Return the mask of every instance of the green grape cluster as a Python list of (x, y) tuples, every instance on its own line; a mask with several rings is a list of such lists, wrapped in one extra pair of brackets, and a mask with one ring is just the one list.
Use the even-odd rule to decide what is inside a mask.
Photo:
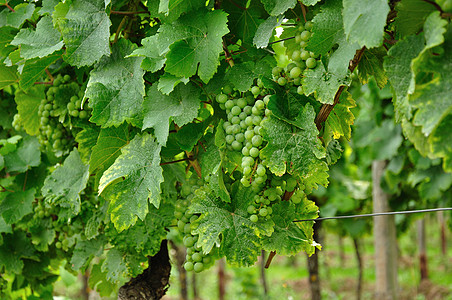
[(273, 78), (279, 85), (284, 86), (289, 83), (290, 83), (298, 87), (296, 91), (300, 94), (304, 94), (301, 85), (302, 74), (305, 69), (315, 69), (319, 63), (318, 60), (319, 56), (312, 52), (305, 50), (306, 45), (312, 34), (311, 30), (313, 25), (311, 21), (308, 21), (304, 24), (299, 24), (297, 28), (297, 33), (295, 36), (294, 41), (296, 45), (296, 49), (287, 53), (292, 62), (287, 65), (284, 69), (280, 67), (274, 67), (272, 71)]
[[(257, 222), (261, 219), (265, 220), (270, 219), (273, 211), (271, 206), (283, 200), (284, 195), (288, 193), (292, 194), (289, 200), (296, 204), (300, 203), (304, 194), (304, 192), (300, 189), (304, 189), (303, 184), (298, 184), (297, 180), (293, 177), (287, 174), (282, 177), (280, 177), (270, 174), (268, 174), (270, 185), (254, 196), (252, 204), (248, 206), (247, 211), (249, 215), (249, 219), (253, 222)], [(298, 185), (299, 189), (297, 191), (296, 189)]]
[[(203, 184), (201, 180), (192, 179), (182, 186), (181, 193), (182, 198), (177, 201), (174, 214), (177, 220), (177, 225), (178, 231), (183, 235), (183, 245), (187, 248), (186, 261), (184, 267), (186, 271), (191, 271), (200, 272), (211, 266), (214, 262), (213, 255), (203, 253), (201, 248), (197, 243), (199, 236), (198, 234), (193, 234), (192, 231), (197, 228), (197, 224), (195, 222), (199, 216), (195, 214), (191, 214), (187, 209), (189, 205), (190, 201), (193, 196), (193, 191)], [(190, 185), (191, 182), (194, 185)]]
[(241, 161), (242, 174), (241, 183), (245, 186), (251, 186), (256, 192), (260, 190), (267, 179), (267, 171), (261, 159), (261, 150), (265, 145), (262, 135), (261, 123), (270, 112), (267, 108), (270, 97), (261, 80), (257, 79), (257, 84), (252, 86), (247, 92), (241, 93), (228, 86), (223, 87), (222, 93), (217, 95), (216, 100), (219, 104), (220, 108), (225, 110), (228, 119), (223, 124), (223, 128), (226, 134), (225, 138), (228, 150), (242, 153), (242, 163)]
[(12, 126), (13, 127), (15, 131), (23, 131), (24, 129), (21, 124), (21, 119), (19, 114), (15, 114), (13, 117)]
[(41, 145), (45, 148), (53, 150), (55, 152), (64, 152), (71, 149), (74, 145), (74, 139), (71, 118), (77, 118), (81, 120), (89, 119), (90, 111), (86, 105), (82, 106), (83, 91), (80, 90), (80, 86), (75, 82), (70, 82), (71, 78), (69, 75), (63, 75), (59, 74), (54, 80), (53, 85), (46, 91), (46, 98), (42, 99), (39, 107), (38, 114), (40, 118), (40, 130), (38, 138)]

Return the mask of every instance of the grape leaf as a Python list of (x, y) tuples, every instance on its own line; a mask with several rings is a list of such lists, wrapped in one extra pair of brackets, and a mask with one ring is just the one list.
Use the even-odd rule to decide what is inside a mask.
[(154, 35), (149, 37), (144, 38), (141, 42), (143, 47), (134, 50), (128, 57), (140, 56), (144, 56), (141, 66), (144, 70), (151, 72), (155, 72), (159, 70), (165, 65), (166, 59), (163, 55), (167, 49), (165, 49), (169, 46), (164, 45), (162, 50), (159, 46), (159, 35)]
[(204, 123), (189, 123), (178, 130), (175, 137), (178, 145), (184, 151), (191, 152), (200, 139), (203, 135), (206, 128)]
[(155, 207), (159, 207), (160, 201), (160, 183), (163, 182), (162, 168), (160, 166), (160, 153), (161, 147), (150, 134), (144, 133), (141, 135), (136, 135), (130, 143), (121, 149), (121, 154), (103, 175), (99, 183), (99, 194), (103, 194), (110, 202), (110, 207), (111, 219), (116, 228), (119, 232), (132, 226), (136, 221), (138, 216), (142, 221), (148, 212), (148, 201), (152, 203)]
[(49, 246), (54, 242), (56, 235), (55, 229), (54, 229), (51, 218), (46, 218), (42, 219), (37, 219), (39, 220), (33, 219), (32, 224), (28, 223), (28, 230), (31, 235), (31, 239), (33, 244), (38, 251), (45, 252), (49, 251)]
[(339, 99), (339, 103), (334, 107), (332, 111), (329, 115), (326, 121), (327, 126), (332, 130), (334, 139), (339, 139), (342, 135), (349, 141), (351, 137), (351, 126), (354, 122), (354, 116), (350, 109), (356, 107), (355, 101), (353, 99), (350, 93), (343, 91)]
[(109, 282), (107, 279), (107, 272), (103, 272), (100, 264), (94, 264), (90, 272), (90, 275), (88, 281), (90, 287), (97, 290), (101, 296), (107, 297), (111, 295), (113, 292), (117, 292), (117, 285)]
[(273, 34), (275, 28), (281, 24), (284, 18), (284, 15), (280, 15), (278, 16), (269, 16), (264, 22), (260, 24), (256, 31), (256, 33), (253, 39), (253, 44), (258, 48), (264, 48), (268, 46), (269, 41)]
[(435, 11), (435, 7), (432, 4), (422, 0), (403, 0), (398, 2), (395, 8), (397, 15), (394, 21), (394, 24), (396, 28), (396, 32), (403, 36), (408, 36), (413, 34), (417, 34), (422, 29), (424, 22), (427, 17), (431, 12)]
[(24, 172), (31, 168), (39, 165), (41, 161), (41, 153), (39, 149), (40, 147), (38, 140), (35, 137), (27, 136), (22, 139), (22, 140), (16, 150), (4, 156), (6, 170), (9, 172)]
[(341, 12), (342, 4), (340, 0), (331, 0), (322, 5), (320, 13), (316, 14), (312, 20), (313, 26), (312, 31), (312, 35), (307, 44), (306, 50), (311, 51), (317, 54), (325, 55), (337, 42), (344, 34), (342, 23), (342, 16)]
[(105, 4), (104, 0), (95, 0), (91, 1), (83, 0), (73, 0), (67, 12), (59, 5), (55, 6), (58, 14), (53, 13), (54, 21), (58, 27), (63, 37), (64, 43), (66, 46), (66, 52), (64, 56), (65, 61), (72, 65), (79, 67), (92, 65), (105, 55), (109, 57), (110, 53), (109, 41), (110, 33), (110, 19), (105, 12)]
[(165, 70), (174, 75), (188, 78), (197, 73), (203, 82), (207, 83), (212, 78), (216, 71), (219, 64), (219, 54), (223, 51), (222, 40), (223, 35), (229, 32), (227, 25), (227, 15), (221, 11), (206, 12), (202, 10), (196, 11), (198, 12), (183, 16), (176, 22), (169, 26), (161, 26), (162, 32), (165, 36), (165, 31), (170, 30), (177, 33), (169, 33), (170, 37), (174, 34), (183, 33), (180, 38), (177, 38), (166, 55), (166, 65)]
[(78, 150), (81, 157), (82, 161), (87, 163), (90, 161), (90, 157), (94, 147), (95, 147), (100, 132), (100, 128), (96, 126), (86, 126), (83, 130), (77, 133), (75, 137), (75, 141), (77, 142), (78, 146)]
[(25, 62), (19, 82), (21, 89), (26, 90), (34, 85), (34, 83), (40, 79), (44, 74), (46, 69), (56, 61), (61, 58), (62, 52), (61, 50), (50, 55), (40, 59), (38, 58), (32, 59)]
[(265, 59), (263, 59), (256, 62), (251, 61), (247, 61), (242, 63), (237, 63), (227, 71), (225, 78), (235, 86), (233, 87), (240, 91), (244, 92), (248, 90), (253, 85), (255, 78), (262, 78), (266, 76), (269, 77), (271, 73), (271, 63)]
[(231, 203), (229, 204), (214, 196), (213, 193), (204, 187), (197, 190), (189, 208), (190, 213), (201, 213), (200, 217), (194, 222), (198, 227), (191, 232), (199, 234), (198, 245), (202, 247), (204, 253), (209, 253), (212, 249), (219, 238), (222, 239), (220, 253), (226, 256), (229, 263), (241, 266), (250, 266), (256, 261), (260, 251), (260, 243), (259, 236), (270, 235), (273, 231), (273, 222), (269, 220), (255, 223), (251, 222), (248, 216), (247, 208), (253, 201), (254, 194), (251, 190), (244, 187), (239, 183), (234, 186), (231, 195)]
[(451, 137), (450, 130), (452, 123), (452, 110), (450, 109), (448, 114), (441, 120), (441, 122), (430, 135), (429, 140), (432, 144), (431, 147), (432, 151), (435, 155), (444, 159), (443, 163), (443, 167), (446, 172), (452, 172), (452, 141)]
[(286, 12), (289, 8), (294, 8), (297, 2), (296, 0), (261, 0), (261, 1), (265, 8), (268, 13), (273, 16), (277, 16)]
[[(325, 157), (325, 151), (317, 137), (318, 133), (314, 122), (315, 114), (314, 110), (310, 104), (307, 104), (300, 113), (300, 119), (303, 129), (296, 128), (291, 125), (272, 116), (262, 122), (263, 138), (269, 143), (261, 150), (261, 154), (266, 166), (277, 176), (281, 176), (285, 173), (296, 175), (306, 180), (310, 177), (316, 180), (322, 176), (319, 171), (324, 171), (326, 164), (319, 159)], [(326, 184), (323, 179), (317, 183)]]
[(120, 154), (120, 150), (129, 143), (130, 139), (129, 126), (125, 123), (117, 127), (113, 127), (101, 129), (97, 140), (97, 144), (93, 147), (91, 156), (90, 161), (90, 172), (97, 171), (100, 175), (113, 164), (116, 159)]
[(387, 16), (390, 10), (387, 0), (343, 0), (343, 19), (344, 27), (347, 38), (350, 42), (357, 42), (361, 47), (365, 46), (368, 48), (379, 47), (383, 43), (384, 29), (386, 22)]
[[(7, 224), (3, 217), (0, 214), (0, 233), (12, 233), (12, 226), (9, 224)], [(0, 240), (0, 245), (1, 245), (3, 241), (1, 237)]]
[(441, 166), (436, 166), (426, 170), (420, 172), (425, 172), (427, 178), (420, 184), (418, 188), (420, 196), (424, 199), (430, 200), (431, 199), (440, 199), (444, 194), (444, 192), (450, 188), (452, 184), (452, 174), (446, 173), (442, 170)]
[(193, 85), (189, 84), (190, 85), (178, 85), (170, 95), (164, 95), (158, 91), (157, 85), (153, 85), (148, 91), (143, 106), (144, 116), (142, 129), (153, 128), (158, 142), (162, 145), (166, 144), (169, 132), (169, 125), (172, 119), (178, 126), (182, 126), (192, 121), (197, 116), (200, 102), (200, 92)]
[(168, 73), (164, 73), (159, 79), (158, 86), (158, 90), (163, 94), (168, 95), (174, 90), (175, 86), (182, 82), (186, 85), (189, 81), (189, 79), (184, 77), (180, 78), (175, 76)]
[(388, 79), (383, 67), (383, 61), (387, 54), (386, 50), (382, 47), (378, 47), (380, 48), (367, 49), (364, 51), (360, 61), (358, 65), (358, 76), (362, 84), (368, 83), (371, 76), (374, 78), (379, 88), (382, 89), (386, 84)]
[(61, 34), (53, 26), (52, 20), (50, 16), (43, 17), (37, 24), (35, 32), (28, 28), (27, 29), (23, 29), (19, 32), (11, 43), (13, 45), (20, 46), (20, 53), (22, 58), (29, 59), (37, 57), (41, 58), (51, 54), (56, 51), (61, 49), (63, 46), (63, 41), (61, 41)]
[(101, 271), (106, 273), (106, 278), (109, 282), (118, 284), (123, 277), (123, 276), (128, 274), (128, 269), (126, 260), (123, 253), (118, 250), (113, 248), (108, 251), (105, 259), (101, 267)]
[(222, 2), (222, 8), (228, 15), (228, 25), (231, 31), (237, 35), (236, 38), (242, 40), (243, 44), (244, 43), (250, 44), (255, 36), (256, 31), (259, 26), (263, 21), (263, 17), (266, 13), (264, 10), (262, 5), (259, 0), (229, 0)]
[(301, 0), (302, 3), (307, 6), (311, 6), (316, 4), (321, 1), (319, 0)]
[(51, 15), (55, 10), (55, 6), (58, 5), (59, 1), (60, 0), (43, 0), (42, 3), (42, 7), (39, 11), (39, 13), (40, 15), (49, 14)]
[[(452, 65), (452, 46), (449, 44), (452, 39), (452, 34), (449, 29), (446, 42), (443, 44), (444, 50), (444, 54), (440, 56), (435, 55), (425, 49), (413, 63), (416, 64), (415, 68), (419, 68), (417, 71), (429, 72), (438, 74), (439, 78), (433, 77), (433, 80), (422, 85), (416, 84), (415, 92), (410, 98), (410, 102), (417, 110), (414, 117), (414, 125), (422, 127), (422, 132), (427, 136), (431, 133), (441, 120), (448, 112), (452, 106), (452, 102), (448, 94), (452, 85), (452, 81), (449, 76), (450, 68)], [(447, 23), (439, 17), (439, 13), (432, 13), (427, 19), (424, 30), (427, 44), (426, 49), (441, 44), (444, 40), (442, 35), (445, 31), (444, 27)]]
[(85, 188), (89, 178), (88, 166), (83, 163), (78, 152), (75, 148), (64, 161), (63, 165), (54, 170), (46, 179), (42, 188), (42, 194), (50, 205), (54, 206), (58, 205), (63, 208), (68, 210), (69, 217), (76, 215), (80, 212), (81, 205), (80, 194)]
[(191, 11), (200, 9), (207, 4), (202, 0), (162, 0), (159, 4), (159, 9), (158, 7), (159, 12), (165, 15), (164, 21), (168, 23), (172, 22), (179, 18), (182, 14), (191, 12)]
[(74, 249), (73, 254), (70, 261), (71, 267), (74, 270), (78, 270), (87, 268), (87, 263), (89, 263), (94, 256), (99, 257), (102, 253), (106, 241), (104, 237), (100, 237), (100, 238), (88, 240), (82, 241), (84, 240), (78, 240)]
[(6, 24), (1, 24), (1, 26), (10, 26), (16, 28), (20, 28), (21, 26), (26, 20), (31, 18), (35, 9), (35, 5), (31, 3), (23, 3), (16, 5), (14, 8), (14, 12), (10, 12), (10, 11), (6, 9), (7, 13), (6, 18)]
[(92, 116), (89, 120), (103, 127), (118, 126), (125, 121), (131, 121), (140, 113), (145, 91), (143, 75), (144, 71), (139, 67), (143, 58), (135, 57), (123, 58), (133, 51), (134, 47), (128, 40), (121, 39), (113, 46), (111, 56), (102, 58), (96, 68), (90, 72), (90, 77), (86, 91), (85, 96), (89, 98), (89, 104), (93, 109)]
[(24, 266), (23, 258), (36, 260), (38, 259), (34, 248), (30, 241), (27, 237), (25, 232), (21, 231), (16, 231), (12, 234), (8, 234), (4, 235), (4, 243), (0, 247), (0, 269), (3, 269), (4, 266), (8, 273), (10, 272), (16, 274), (20, 274)]
[(423, 40), (422, 36), (410, 36), (406, 39), (400, 41), (390, 49), (384, 60), (384, 67), (389, 80), (394, 90), (395, 97), (393, 97), (393, 100), (396, 117), (396, 121), (401, 122), (399, 121), (403, 118), (411, 119), (411, 107), (408, 101), (408, 95), (414, 93), (414, 74), (411, 68), (411, 61), (420, 54), (424, 46)]
[(304, 76), (302, 80), (303, 91), (305, 95), (310, 96), (308, 95), (314, 94), (315, 98), (320, 102), (324, 104), (333, 104), (335, 95), (341, 85), (347, 86), (351, 83), (351, 79), (348, 72), (344, 77), (326, 70), (323, 63), (318, 65), (315, 69), (306, 69), (303, 73)]
[(7, 194), (5, 198), (1, 201), (0, 206), (0, 211), (2, 216), (4, 220), (7, 224), (14, 224), (20, 220), (26, 215), (33, 211), (32, 204), (35, 198), (36, 189), (29, 189), (31, 190), (13, 192)]
[(2, 64), (0, 64), (0, 89), (2, 89), (10, 85), (18, 82), (19, 80), (17, 73), (16, 67), (8, 67)]
[[(305, 232), (295, 223), (293, 221), (298, 219), (313, 218), (317, 217), (317, 213), (318, 209), (312, 201), (305, 201), (310, 204), (306, 206), (304, 214), (300, 214), (298, 211), (300, 210), (299, 206), (304, 206), (306, 203), (301, 203), (296, 206), (291, 201), (282, 201), (272, 206), (272, 218), (275, 223), (274, 231), (270, 237), (264, 237), (262, 241), (264, 249), (268, 251), (275, 251), (281, 255), (294, 255), (303, 250), (309, 254), (313, 253), (314, 247), (313, 248), (312, 230), (309, 232)], [(307, 213), (310, 217), (305, 217)], [(307, 222), (311, 225), (312, 227), (312, 222)]]
[(40, 123), (40, 118), (38, 113), (38, 109), (41, 102), (41, 100), (45, 98), (44, 86), (40, 85), (41, 86), (35, 86), (31, 88), (27, 91), (19, 90), (15, 95), (15, 101), (17, 105), (17, 109), (21, 120), (21, 124), (25, 130), (29, 135), (36, 135), (39, 133)]

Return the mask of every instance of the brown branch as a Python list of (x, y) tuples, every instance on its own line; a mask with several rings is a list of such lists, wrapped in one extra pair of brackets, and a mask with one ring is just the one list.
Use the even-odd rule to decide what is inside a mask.
[(268, 269), (273, 259), (276, 254), (276, 251), (271, 251), (269, 254), (268, 259), (267, 257), (267, 261), (265, 265), (265, 268)]
[(114, 45), (117, 41), (118, 41), (120, 32), (126, 21), (127, 17), (128, 16), (124, 16), (122, 20), (118, 26), (118, 27), (115, 34), (115, 38), (113, 42)]
[(45, 71), (47, 75), (50, 79), (52, 84), (53, 84), (54, 78), (50, 72), (49, 72), (47, 68), (45, 68)]
[(223, 48), (225, 56), (225, 60), (229, 63), (230, 67), (233, 67), (235, 65), (233, 60), (232, 57), (231, 53), (230, 53), (228, 48), (227, 47), (226, 42), (224, 36), (223, 38)]
[(110, 13), (110, 14), (123, 15), (129, 15), (146, 14), (150, 14), (150, 12), (146, 11), (113, 11), (113, 9)]
[(439, 13), (444, 13), (444, 12), (440, 6), (440, 5), (433, 1), (429, 0), (421, 0), (424, 2), (428, 3), (432, 5), (439, 11), (441, 12)]
[(177, 160), (166, 162), (160, 163), (160, 166), (171, 164), (177, 163), (180, 162), (192, 160), (192, 157), (188, 157), (186, 158), (185, 158)]
[(6, 1), (4, 5), (12, 12), (16, 12)]
[[(320, 110), (320, 111), (316, 117), (315, 122), (317, 129), (320, 131), (322, 127), (322, 123), (324, 123), (333, 109), (336, 104), (339, 103), (339, 99), (341, 94), (345, 88), (347, 86), (341, 85), (335, 95), (333, 104), (323, 104)], [(366, 48), (365, 45), (364, 47), (356, 51), (354, 58), (350, 61), (349, 68), (349, 69), (352, 73), (356, 68)]]

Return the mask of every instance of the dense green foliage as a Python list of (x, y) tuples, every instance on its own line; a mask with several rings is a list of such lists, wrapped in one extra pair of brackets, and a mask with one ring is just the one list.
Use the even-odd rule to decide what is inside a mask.
[[(422, 199), (439, 197), (438, 193), (450, 187), (452, 166), (452, 108), (450, 75), (452, 52), (451, 6), (448, 1), (403, 0), (399, 1), (316, 0), (245, 0), (201, 1), (151, 0), (147, 1), (51, 0), (28, 2), (16, 0), (0, 3), (0, 71), (1, 105), (0, 120), (0, 296), (50, 299), (60, 265), (67, 261), (66, 268), (73, 272), (90, 270), (89, 284), (106, 296), (147, 268), (147, 258), (157, 253), (164, 238), (183, 243), (188, 249), (185, 269), (200, 272), (222, 257), (237, 267), (254, 265), (262, 249), (289, 256), (304, 251), (311, 255), (319, 245), (313, 239), (312, 222), (291, 222), (318, 216), (318, 207), (308, 198), (319, 186), (328, 187), (329, 167), (339, 159), (343, 149), (338, 140), (352, 140), (367, 150), (361, 157), (346, 160), (366, 168), (372, 159), (394, 159), (387, 174), (389, 179), (406, 174), (409, 186), (417, 188)], [(356, 119), (351, 110), (361, 96), (350, 88), (367, 84), (366, 88), (383, 89), (367, 111), (361, 108), (354, 135), (350, 129)], [(341, 175), (332, 173), (335, 180), (348, 179), (357, 197), (368, 197), (357, 181), (366, 174), (345, 166)], [(412, 149), (396, 155), (403, 141), (402, 133)], [(406, 182), (387, 181), (393, 191)], [(382, 99), (392, 98), (392, 104)]]

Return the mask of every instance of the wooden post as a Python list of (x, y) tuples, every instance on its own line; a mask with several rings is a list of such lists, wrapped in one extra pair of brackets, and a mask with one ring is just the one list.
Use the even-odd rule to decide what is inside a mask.
[(425, 219), (423, 218), (418, 220), (417, 221), (417, 232), (418, 240), (419, 258), (419, 262), (420, 274), (421, 282), (425, 280), (428, 280), (428, 268), (426, 250), (426, 245), (425, 224)]
[[(398, 287), (397, 280), (397, 247), (396, 232), (394, 216), (374, 216), (374, 236), (376, 275), (375, 299), (390, 300), (397, 299), (397, 291)], [(389, 211), (388, 195), (381, 189), (381, 178), (385, 169), (386, 161), (372, 161), (372, 173), (373, 187), (372, 191), (373, 203), (373, 213)]]

